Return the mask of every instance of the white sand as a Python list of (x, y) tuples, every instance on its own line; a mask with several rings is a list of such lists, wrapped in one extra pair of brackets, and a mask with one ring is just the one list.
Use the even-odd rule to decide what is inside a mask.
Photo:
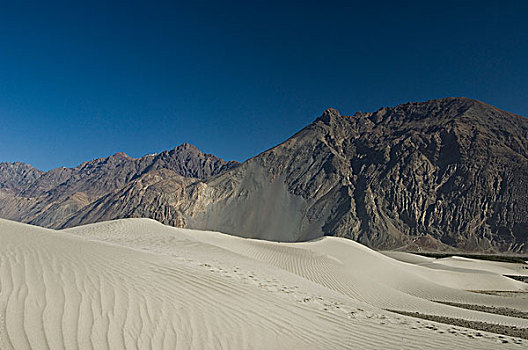
[(239, 238), (218, 233), (171, 228), (147, 219), (127, 219), (84, 226), (63, 231), (50, 230), (0, 219), (0, 349), (259, 349), (337, 349), (341, 348), (386, 349), (462, 348), (466, 349), (523, 348), (527, 341), (403, 316), (382, 310), (387, 309), (419, 312), (528, 328), (528, 320), (467, 310), (432, 302), (438, 300), (509, 307), (527, 311), (526, 300), (473, 293), (467, 289), (526, 291), (526, 284), (506, 278), (489, 269), (479, 270), (451, 262), (441, 269), (401, 262), (380, 254), (352, 241), (330, 237), (307, 243), (275, 243)]
[(382, 253), (397, 260), (436, 269), (444, 269), (452, 271), (459, 270), (469, 270), (486, 271), (498, 274), (507, 275), (528, 276), (528, 264), (511, 263), (495, 261), (491, 261), (455, 256), (443, 258), (431, 258), (405, 252), (393, 251), (387, 251)]

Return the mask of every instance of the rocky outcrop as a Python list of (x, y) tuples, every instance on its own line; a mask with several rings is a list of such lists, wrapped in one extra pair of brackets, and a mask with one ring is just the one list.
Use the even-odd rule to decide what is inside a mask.
[(239, 164), (238, 162), (232, 161), (227, 162), (211, 154), (204, 154), (196, 147), (187, 143), (185, 143), (169, 151), (165, 151), (157, 155), (151, 164), (147, 167), (146, 172), (163, 169), (169, 169), (184, 177), (202, 179), (202, 180), (221, 173)]
[(58, 227), (71, 227), (85, 224), (121, 218), (151, 218), (170, 225), (180, 227), (184, 225), (180, 215), (174, 212), (174, 208), (171, 204), (182, 200), (182, 191), (190, 184), (200, 181), (199, 179), (184, 177), (171, 170), (163, 169), (148, 172), (118, 190), (101, 197), (61, 222), (54, 223)]
[(11, 163), (4, 163), (0, 163), (0, 191), (2, 191), (13, 193), (19, 193), (23, 189), (32, 183), (44, 173), (44, 172), (34, 168), (27, 164), (19, 162)]

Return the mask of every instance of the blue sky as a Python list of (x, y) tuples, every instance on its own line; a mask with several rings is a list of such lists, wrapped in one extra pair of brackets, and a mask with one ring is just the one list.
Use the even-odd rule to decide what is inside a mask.
[(343, 114), (352, 115), (356, 110), (373, 111), (381, 107), (448, 96), (465, 96), (478, 99), (515, 113), (528, 116), (528, 5), (526, 1), (429, 1), (375, 2), (259, 2), (194, 1), (190, 4), (150, 1), (93, 1), (0, 2), (0, 161), (23, 161), (45, 170), (61, 166), (74, 166), (84, 161), (122, 151), (134, 157), (167, 149), (186, 142), (226, 159), (242, 161), (281, 142), (311, 122), (328, 107), (335, 107)]

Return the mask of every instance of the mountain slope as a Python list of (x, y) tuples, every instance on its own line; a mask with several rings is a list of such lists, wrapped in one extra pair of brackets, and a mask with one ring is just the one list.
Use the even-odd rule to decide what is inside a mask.
[(50, 227), (63, 228), (110, 219), (132, 217), (149, 217), (174, 226), (220, 231), (241, 236), (280, 241), (302, 241), (328, 235), (351, 238), (374, 248), (389, 248), (445, 250), (454, 248), (467, 251), (528, 252), (528, 121), (524, 118), (498, 109), (478, 101), (465, 98), (446, 98), (419, 103), (409, 103), (368, 113), (357, 113), (353, 116), (341, 116), (335, 109), (329, 109), (312, 123), (283, 143), (239, 165), (204, 155), (192, 146), (184, 145), (172, 151), (135, 160), (119, 154), (107, 159), (90, 162), (73, 169), (59, 169), (43, 174), (32, 185), (17, 187), (10, 183), (8, 191), (20, 191), (20, 195), (0, 201), (0, 216)]
[(0, 164), (0, 177), (3, 185), (6, 189), (0, 205), (0, 217), (34, 224), (47, 227), (56, 227), (82, 208), (107, 194), (119, 189), (146, 174), (167, 170), (173, 175), (202, 179), (215, 175), (237, 165), (237, 162), (227, 162), (213, 155), (200, 152), (196, 147), (188, 144), (183, 144), (171, 150), (134, 159), (123, 153), (118, 153), (106, 158), (102, 158), (83, 163), (75, 168), (59, 168), (46, 172), (42, 172), (22, 163), (9, 164), (5, 163)]
[(12, 193), (17, 193), (23, 188), (34, 182), (38, 178), (44, 173), (43, 171), (36, 169), (29, 165), (24, 163), (18, 162), (13, 163), (0, 163), (0, 191)]
[[(373, 113), (358, 113), (350, 117), (340, 115), (336, 110), (330, 109), (314, 122), (280, 145), (257, 156), (221, 175), (187, 185), (165, 186), (158, 184), (159, 196), (164, 195), (163, 203), (146, 202), (142, 213), (156, 213), (160, 207), (165, 214), (162, 222), (191, 228), (215, 230), (242, 236), (282, 241), (302, 241), (325, 235), (347, 237), (376, 248), (447, 249), (454, 247), (460, 250), (526, 252), (528, 239), (528, 123), (525, 119), (477, 101), (464, 98), (447, 98), (420, 103), (410, 103), (391, 108), (383, 108)], [(65, 227), (96, 221), (107, 211), (108, 203), (114, 203), (128, 190), (122, 189), (81, 210)], [(154, 187), (147, 196), (156, 198)], [(114, 217), (126, 217), (128, 213), (120, 212)]]

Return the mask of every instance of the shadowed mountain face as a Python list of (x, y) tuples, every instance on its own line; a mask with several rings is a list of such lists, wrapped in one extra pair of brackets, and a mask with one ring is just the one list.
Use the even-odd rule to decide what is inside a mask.
[(193, 146), (186, 143), (170, 151), (145, 156), (138, 159), (133, 159), (122, 153), (84, 163), (75, 168), (59, 168), (46, 172), (39, 171), (24, 163), (0, 163), (0, 217), (48, 227), (59, 227), (71, 216), (81, 209), (107, 194), (122, 188), (128, 184), (149, 174), (149, 179), (156, 178), (155, 174), (164, 174), (164, 180), (174, 177), (202, 180), (236, 166), (238, 162), (227, 162), (212, 155), (203, 153)]
[(56, 227), (65, 227), (121, 217), (150, 217), (171, 225), (193, 228), (215, 230), (242, 236), (282, 241), (306, 240), (326, 235), (347, 237), (376, 248), (439, 249), (455, 248), (468, 251), (528, 252), (528, 123), (525, 119), (474, 100), (462, 98), (448, 98), (420, 103), (410, 103), (391, 108), (383, 108), (373, 113), (356, 113), (353, 117), (341, 116), (336, 110), (330, 109), (314, 122), (280, 145), (261, 154), (236, 167), (224, 163), (213, 176), (195, 176), (203, 180), (189, 180), (189, 174), (177, 167), (151, 166), (143, 175), (112, 182), (111, 190), (61, 219), (33, 223)]
[(44, 172), (34, 168), (26, 163), (14, 162), (16, 163), (0, 163), (0, 191), (13, 193), (17, 193), (34, 182), (38, 178), (44, 173)]

